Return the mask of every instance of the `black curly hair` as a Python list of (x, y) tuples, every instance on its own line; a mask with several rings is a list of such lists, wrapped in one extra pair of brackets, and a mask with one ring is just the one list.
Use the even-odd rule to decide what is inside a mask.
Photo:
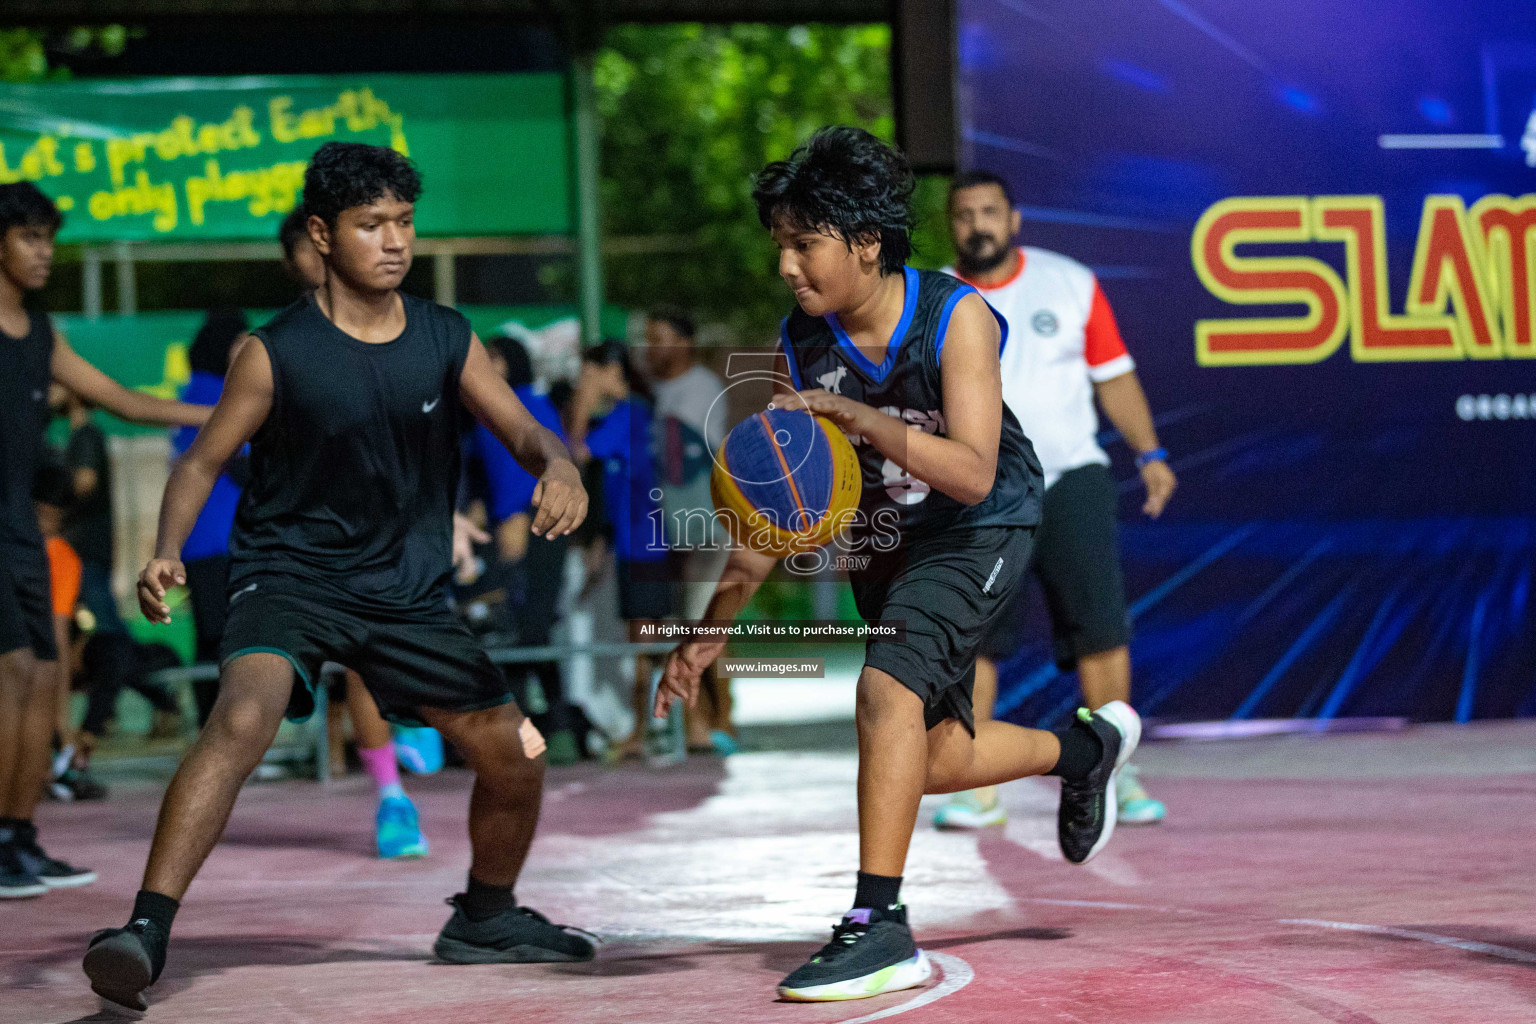
[(770, 163), (756, 178), (752, 195), (762, 224), (771, 230), (778, 223), (835, 235), (849, 245), (877, 240), (881, 243), (879, 259), (881, 274), (899, 273), (911, 253), (913, 175), (906, 157), (865, 130), (844, 125), (820, 128), (786, 160)]
[(342, 210), (373, 203), (387, 194), (410, 204), (416, 202), (422, 190), (419, 173), (409, 159), (391, 148), (358, 143), (328, 142), (315, 152), (305, 172), (302, 208), (306, 214), (318, 216), (333, 227)]
[(56, 233), (62, 225), (63, 216), (51, 199), (30, 181), (0, 185), (0, 234), (16, 226), (30, 227), (37, 226), (47, 227)]

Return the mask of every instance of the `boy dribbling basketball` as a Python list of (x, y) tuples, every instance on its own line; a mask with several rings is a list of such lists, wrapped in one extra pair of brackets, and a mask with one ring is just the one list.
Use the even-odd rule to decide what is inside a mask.
[[(809, 410), (833, 420), (855, 444), (863, 477), (863, 500), (849, 542), (872, 554), (868, 568), (850, 574), (857, 604), (865, 620), (905, 624), (903, 637), (869, 641), (857, 691), (860, 870), (852, 908), (833, 930), (832, 940), (778, 986), (780, 996), (794, 1000), (853, 999), (921, 985), (932, 971), (913, 939), (899, 889), (921, 795), (945, 793), (1046, 773), (1063, 778), (1058, 834), (1066, 858), (1080, 864), (1101, 849), (1115, 826), (1114, 774), (1140, 740), (1136, 712), (1117, 701), (1055, 733), (998, 722), (974, 723), (970, 699), (978, 643), (1027, 566), (1043, 490), (1038, 460), (1001, 396), (999, 354), (1004, 338), (1002, 322), (973, 288), (946, 275), (909, 269), (912, 177), (904, 157), (862, 130), (838, 127), (820, 130), (787, 160), (769, 165), (758, 178), (753, 198), (780, 251), (780, 272), (799, 304), (783, 323), (778, 361), (775, 407)], [(733, 552), (704, 617), (727, 620), (740, 611), (775, 563), (771, 557), (743, 549)], [(676, 699), (694, 700), (702, 670), (718, 656), (724, 644), (692, 640), (670, 654), (654, 712), (663, 717)], [(893, 525), (896, 543), (859, 535), (878, 523)]]

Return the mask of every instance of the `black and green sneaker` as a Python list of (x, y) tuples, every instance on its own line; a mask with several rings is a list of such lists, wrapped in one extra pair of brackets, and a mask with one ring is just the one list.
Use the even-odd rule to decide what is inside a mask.
[(446, 901), (455, 911), (442, 930), (434, 946), (434, 954), (444, 962), (459, 964), (577, 962), (593, 960), (595, 953), (593, 942), (577, 929), (555, 924), (542, 914), (529, 908), (515, 905), (492, 917), (475, 921), (465, 913), (460, 895)]
[(1139, 743), (1141, 724), (1138, 714), (1126, 703), (1114, 700), (1090, 714), (1086, 709), (1079, 709), (1075, 727), (1092, 730), (1102, 745), (1102, 757), (1087, 776), (1075, 781), (1063, 778), (1058, 818), (1058, 838), (1063, 855), (1070, 863), (1083, 864), (1097, 854), (1107, 843), (1115, 829), (1117, 810), (1116, 776), (1119, 770), (1129, 759)]
[(791, 1001), (829, 1001), (859, 999), (925, 984), (933, 973), (927, 954), (916, 947), (906, 920), (905, 908), (899, 905), (877, 913), (861, 908), (849, 911), (834, 928), (831, 940), (776, 988), (780, 998)]

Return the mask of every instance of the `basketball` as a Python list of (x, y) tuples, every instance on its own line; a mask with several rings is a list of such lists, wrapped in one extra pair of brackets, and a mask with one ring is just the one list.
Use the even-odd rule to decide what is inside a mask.
[(850, 442), (830, 420), (799, 410), (772, 409), (751, 416), (734, 427), (717, 453), (710, 484), (715, 506), (737, 543), (777, 558), (812, 550), (829, 542), (848, 521), (861, 498), (861, 478), (857, 456)]

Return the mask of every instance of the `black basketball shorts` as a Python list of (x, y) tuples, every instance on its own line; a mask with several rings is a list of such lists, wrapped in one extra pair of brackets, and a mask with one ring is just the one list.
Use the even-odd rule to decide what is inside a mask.
[[(1042, 584), (1052, 627), (1054, 661), (1062, 671), (1072, 671), (1080, 658), (1118, 648), (1129, 643), (1131, 633), (1119, 553), (1116, 514), (1117, 488), (1108, 467), (1095, 463), (1066, 472), (1045, 492), (1042, 524), (1038, 527), (1031, 568)], [(1014, 604), (995, 620), (982, 646), (982, 655), (1001, 662), (1022, 647), (1028, 587), (1020, 586), (1015, 593)]]
[(926, 728), (931, 729), (946, 719), (955, 718), (974, 734), (972, 701), (975, 661), (988, 626), (1005, 607), (1029, 563), (1034, 527), (980, 527), (955, 529), (917, 540), (889, 553), (878, 554), (869, 568), (853, 575), (852, 586), (859, 613), (866, 621), (905, 625), (905, 639), (875, 639), (866, 644), (866, 665), (888, 673), (924, 700)]
[(36, 658), (43, 661), (55, 661), (59, 655), (54, 634), (50, 575), (46, 552), (40, 547), (0, 544), (0, 654), (22, 649), (30, 649)]
[(302, 722), (314, 712), (314, 692), (322, 662), (333, 661), (359, 673), (385, 719), (404, 725), (421, 725), (420, 707), (461, 713), (499, 705), (514, 699), (502, 673), (445, 602), (428, 606), (399, 607), (351, 595), (344, 586), (277, 574), (262, 574), (231, 583), (227, 621), (220, 648), (221, 667), (246, 654), (264, 652), (282, 655), (293, 665), (300, 684), (294, 686), (286, 716)]

